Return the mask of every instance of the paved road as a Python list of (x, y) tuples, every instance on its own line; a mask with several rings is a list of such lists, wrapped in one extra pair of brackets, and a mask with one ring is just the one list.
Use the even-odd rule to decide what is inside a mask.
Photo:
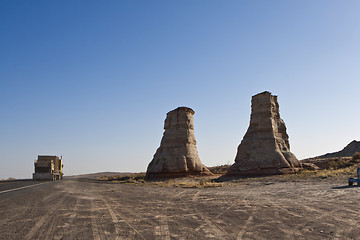
[(0, 193), (8, 191), (13, 191), (14, 189), (21, 188), (26, 188), (29, 186), (44, 183), (44, 182), (35, 181), (28, 179), (24, 180), (18, 180), (4, 181), (0, 181)]
[(220, 188), (190, 189), (103, 183), (80, 179), (51, 182), (13, 191), (0, 193), (0, 239), (360, 239), (360, 209), (359, 204), (360, 188), (339, 188), (339, 183), (321, 182), (249, 182)]

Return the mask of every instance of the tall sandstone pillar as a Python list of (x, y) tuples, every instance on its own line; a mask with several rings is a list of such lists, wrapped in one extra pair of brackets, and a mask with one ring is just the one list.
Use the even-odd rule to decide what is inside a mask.
[(165, 131), (162, 138), (161, 143), (147, 169), (146, 176), (147, 179), (165, 178), (181, 177), (191, 175), (211, 175), (209, 171), (201, 162), (198, 154), (194, 132), (194, 127), (193, 116), (195, 112), (191, 109), (186, 107), (180, 107), (167, 113), (167, 115), (164, 126)]
[(295, 155), (290, 152), (290, 146), (284, 121), (280, 118), (279, 107), (277, 96), (273, 96), (270, 92), (265, 91), (252, 97), (252, 101), (250, 125), (238, 148), (235, 163), (231, 166), (226, 175), (227, 176), (245, 177), (252, 176), (260, 176), (280, 174), (291, 173), (295, 172), (301, 166)]

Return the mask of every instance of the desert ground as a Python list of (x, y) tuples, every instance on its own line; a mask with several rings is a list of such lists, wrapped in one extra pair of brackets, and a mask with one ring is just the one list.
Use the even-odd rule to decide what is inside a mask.
[[(23, 185), (38, 184), (29, 187), (13, 190), (13, 183), (0, 182), (0, 239), (358, 239), (360, 235), (360, 208), (359, 203), (360, 187), (348, 187), (346, 179), (287, 179), (276, 177), (267, 177), (222, 183), (222, 187), (197, 188), (177, 187), (147, 184), (143, 185), (125, 184), (81, 178), (49, 182), (27, 182)], [(20, 187), (19, 183), (14, 187)]]

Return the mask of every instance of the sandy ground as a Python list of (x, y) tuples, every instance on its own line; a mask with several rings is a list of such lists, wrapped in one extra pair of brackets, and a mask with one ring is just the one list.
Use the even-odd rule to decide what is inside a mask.
[(4, 193), (0, 193), (0, 239), (360, 239), (360, 208), (359, 203), (360, 187), (347, 187), (347, 181), (314, 180), (308, 181), (279, 181), (275, 179), (253, 180), (215, 188), (188, 188), (141, 186), (129, 184), (102, 183), (91, 180), (79, 179), (50, 182), (32, 187)]

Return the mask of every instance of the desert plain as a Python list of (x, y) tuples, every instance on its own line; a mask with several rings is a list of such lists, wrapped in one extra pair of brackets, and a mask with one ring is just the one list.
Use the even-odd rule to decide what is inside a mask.
[[(193, 184), (202, 180), (190, 178), (149, 183), (132, 183), (117, 181), (106, 181), (88, 177), (68, 178), (61, 181), (47, 182), (0, 182), (0, 239), (357, 239), (360, 234), (360, 209), (359, 204), (360, 186), (349, 187), (344, 177), (308, 177), (280, 176), (241, 179), (233, 181), (200, 185)], [(7, 190), (21, 187), (22, 185), (26, 187), (16, 190)]]

